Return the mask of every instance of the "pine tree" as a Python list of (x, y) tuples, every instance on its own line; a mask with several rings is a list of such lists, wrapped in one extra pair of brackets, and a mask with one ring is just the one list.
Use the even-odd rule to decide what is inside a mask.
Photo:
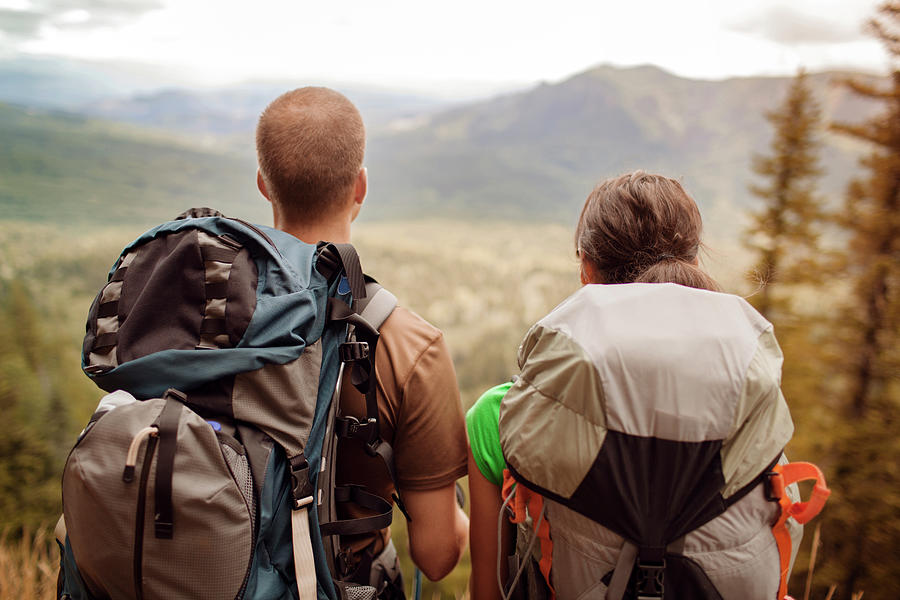
[(844, 207), (836, 219), (849, 240), (843, 260), (836, 267), (837, 281), (848, 285), (846, 306), (839, 312), (835, 338), (838, 342), (832, 371), (844, 419), (843, 427), (836, 430), (831, 471), (833, 498), (825, 512), (822, 579), (840, 584), (842, 597), (861, 589), (867, 598), (900, 598), (900, 580), (895, 576), (900, 555), (900, 457), (900, 386), (898, 352), (900, 341), (900, 113), (900, 0), (891, 0), (879, 8), (880, 15), (870, 23), (873, 33), (884, 43), (894, 66), (887, 86), (854, 81), (843, 82), (857, 94), (883, 103), (885, 111), (864, 123), (832, 125), (835, 131), (869, 143), (873, 151), (860, 162), (866, 173), (848, 186)]
[[(829, 430), (828, 414), (821, 411), (821, 397), (818, 393), (823, 365), (820, 339), (823, 335), (820, 315), (813, 313), (801, 300), (821, 278), (818, 242), (825, 219), (821, 198), (816, 192), (816, 183), (821, 171), (818, 161), (823, 126), (820, 110), (810, 88), (807, 75), (801, 70), (792, 81), (781, 104), (765, 116), (774, 130), (768, 154), (753, 156), (753, 170), (761, 182), (749, 186), (750, 191), (761, 201), (745, 234), (746, 245), (756, 254), (756, 264), (753, 270), (759, 289), (750, 299), (757, 309), (773, 323), (786, 358), (783, 372), (782, 389), (789, 403), (796, 426), (796, 435), (786, 452), (795, 460), (817, 460), (823, 453), (820, 432)], [(794, 586), (803, 582), (807, 562), (803, 553), (795, 568)]]
[(784, 101), (778, 109), (765, 114), (774, 131), (769, 156), (754, 155), (753, 170), (766, 183), (749, 185), (750, 191), (763, 201), (763, 207), (752, 215), (752, 222), (746, 233), (747, 245), (759, 255), (754, 272), (760, 281), (760, 291), (753, 301), (761, 313), (772, 320), (773, 312), (784, 311), (786, 294), (775, 294), (776, 284), (803, 283), (818, 271), (810, 266), (817, 254), (818, 226), (822, 217), (821, 203), (815, 193), (816, 179), (821, 173), (818, 163), (821, 123), (820, 110), (809, 87), (806, 74), (801, 70), (793, 80)]
[(0, 530), (8, 529), (15, 536), (25, 529), (34, 529), (46, 525), (60, 509), (59, 474), (62, 463), (52, 441), (46, 437), (46, 385), (42, 376), (47, 347), (42, 340), (39, 317), (28, 292), (22, 282), (16, 281), (8, 285), (0, 281), (0, 421), (4, 429), (0, 437)]

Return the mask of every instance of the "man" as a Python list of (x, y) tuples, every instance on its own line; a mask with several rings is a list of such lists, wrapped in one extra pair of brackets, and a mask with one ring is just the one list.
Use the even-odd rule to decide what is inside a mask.
[[(393, 445), (398, 491), (410, 518), (408, 525), (411, 558), (430, 580), (442, 579), (457, 564), (467, 541), (468, 519), (456, 503), (455, 481), (466, 473), (467, 460), (465, 430), (454, 369), (441, 332), (406, 308), (397, 307), (382, 327), (375, 358), (381, 438)], [(357, 108), (341, 94), (326, 88), (307, 87), (288, 92), (272, 102), (260, 117), (256, 137), (259, 166), (257, 177), (258, 189), (271, 202), (275, 227), (313, 245), (322, 240), (338, 243), (350, 242), (351, 224), (359, 213), (367, 194), (367, 173), (364, 167), (365, 130)], [(362, 484), (389, 500), (394, 487), (380, 459), (369, 456), (355, 439), (342, 440), (338, 453), (338, 482)], [(387, 530), (341, 540), (344, 572), (360, 583), (368, 584), (368, 573), (355, 572), (387, 544), (391, 533)], [(350, 385), (345, 385), (340, 404), (343, 413), (365, 418), (364, 398)]]

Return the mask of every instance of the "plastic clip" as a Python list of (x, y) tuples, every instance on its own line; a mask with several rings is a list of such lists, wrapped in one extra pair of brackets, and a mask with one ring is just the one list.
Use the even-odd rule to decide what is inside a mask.
[(663, 558), (661, 562), (648, 562), (638, 561), (636, 575), (636, 594), (637, 600), (659, 600), (664, 598), (664, 590), (666, 562)]

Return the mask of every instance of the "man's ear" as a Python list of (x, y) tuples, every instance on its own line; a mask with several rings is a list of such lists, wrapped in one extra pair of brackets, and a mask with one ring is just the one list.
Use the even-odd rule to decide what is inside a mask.
[(359, 205), (362, 205), (367, 195), (367, 167), (362, 167), (357, 176), (354, 189), (354, 202)]
[(271, 201), (264, 179), (260, 170), (258, 168), (257, 173), (257, 186), (262, 195), (268, 200)]
[(355, 182), (353, 190), (353, 202), (351, 206), (350, 216), (351, 222), (357, 218), (367, 194), (367, 169), (364, 167), (360, 169)]

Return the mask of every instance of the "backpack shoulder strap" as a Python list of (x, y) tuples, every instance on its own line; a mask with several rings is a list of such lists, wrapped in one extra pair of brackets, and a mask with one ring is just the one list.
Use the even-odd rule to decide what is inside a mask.
[(370, 323), (375, 330), (379, 330), (398, 304), (397, 298), (389, 291), (381, 286), (377, 281), (367, 275), (365, 284), (366, 296), (359, 303), (357, 310), (366, 321)]

